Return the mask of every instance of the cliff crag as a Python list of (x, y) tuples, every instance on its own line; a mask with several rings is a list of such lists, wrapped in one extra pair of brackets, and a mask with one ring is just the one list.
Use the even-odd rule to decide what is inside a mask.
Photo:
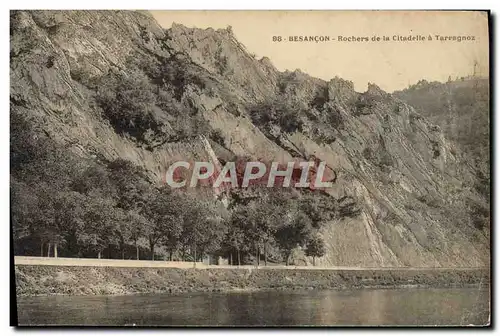
[[(148, 13), (127, 11), (12, 11), (11, 16), (10, 91), (11, 113), (24, 116), (41, 137), (47, 137), (77, 156), (96, 161), (123, 158), (145, 168), (152, 182), (160, 184), (166, 167), (175, 160), (210, 159), (212, 150), (223, 161), (240, 156), (285, 162), (295, 158), (308, 160), (312, 155), (324, 161), (337, 175), (335, 186), (327, 192), (339, 201), (352, 200), (362, 212), (357, 216), (347, 216), (329, 223), (321, 230), (328, 251), (318, 264), (341, 266), (485, 266), (489, 264), (489, 199), (477, 190), (478, 176), (473, 167), (464, 163), (464, 154), (447, 139), (442, 131), (411, 106), (373, 84), (363, 93), (354, 92), (352, 83), (337, 77), (327, 82), (298, 71), (280, 73), (267, 58), (256, 60), (237, 40), (231, 30), (193, 29), (175, 24), (169, 29), (162, 28)], [(111, 103), (118, 95), (123, 95), (121, 106)], [(479, 219), (476, 209), (481, 209), (484, 216)]]

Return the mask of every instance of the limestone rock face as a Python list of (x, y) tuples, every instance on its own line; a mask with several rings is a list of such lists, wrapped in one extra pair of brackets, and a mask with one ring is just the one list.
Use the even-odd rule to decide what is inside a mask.
[[(266, 57), (257, 61), (235, 38), (230, 30), (192, 29), (176, 24), (165, 30), (147, 13), (127, 11), (15, 11), (11, 13), (11, 112), (23, 114), (62, 146), (82, 157), (112, 159), (120, 157), (144, 167), (158, 184), (166, 167), (175, 160), (211, 159), (211, 153), (224, 158), (247, 156), (257, 159), (285, 161), (314, 156), (324, 161), (337, 177), (333, 188), (327, 191), (341, 202), (353, 201), (361, 210), (360, 215), (328, 223), (323, 231), (328, 253), (317, 262), (322, 265), (343, 266), (482, 266), (489, 264), (489, 225), (477, 228), (470, 210), (471, 204), (489, 209), (489, 202), (474, 189), (477, 177), (474, 170), (462, 162), (462, 154), (445, 137), (441, 131), (410, 106), (371, 83), (365, 93), (355, 92), (352, 83), (336, 77), (328, 82), (314, 78), (297, 70), (293, 72), (279, 72)], [(130, 78), (137, 75), (145, 80), (155, 98), (150, 107), (161, 134), (156, 141), (147, 136), (140, 141), (129, 134), (117, 131), (104, 116), (97, 98), (105, 79), (114, 73)], [(176, 132), (177, 126), (195, 115), (209, 130), (182, 138)], [(277, 109), (268, 123), (258, 122), (256, 118), (269, 112), (269, 107), (283, 105), (291, 117), (279, 118), (284, 109)], [(217, 131), (217, 140), (209, 135)]]

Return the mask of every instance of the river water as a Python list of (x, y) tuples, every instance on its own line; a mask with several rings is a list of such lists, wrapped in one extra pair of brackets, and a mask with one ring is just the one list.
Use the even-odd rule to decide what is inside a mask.
[(189, 326), (193, 325), (224, 326), (238, 325), (263, 326), (276, 326), (309, 325), (320, 326), (381, 325), (481, 325), (488, 323), (489, 309), (489, 290), (474, 288), (460, 289), (374, 289), (307, 291), (298, 291), (288, 292), (274, 291), (223, 293), (203, 293), (117, 296), (59, 296), (18, 298), (18, 317), (20, 325), (100, 325), (121, 326), (134, 324), (138, 326)]

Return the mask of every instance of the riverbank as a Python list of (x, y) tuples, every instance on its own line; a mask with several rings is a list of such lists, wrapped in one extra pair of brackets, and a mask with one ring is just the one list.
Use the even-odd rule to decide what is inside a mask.
[(320, 270), (312, 269), (239, 269), (233, 268), (207, 269), (106, 267), (15, 265), (16, 287), (17, 296), (60, 295), (121, 295), (145, 293), (223, 292), (232, 291), (317, 289), (372, 288), (429, 287), (435, 288), (450, 287), (488, 286), (489, 282), (489, 269), (427, 269), (423, 270), (413, 269)]

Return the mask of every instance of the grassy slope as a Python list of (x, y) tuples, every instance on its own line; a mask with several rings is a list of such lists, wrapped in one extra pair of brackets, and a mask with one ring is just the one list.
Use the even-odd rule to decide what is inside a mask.
[(289, 270), (263, 269), (256, 270), (242, 269), (185, 269), (167, 268), (159, 269), (151, 268), (143, 269), (137, 268), (46, 266), (16, 266), (16, 290), (18, 296), (51, 295), (119, 295), (139, 293), (164, 293), (187, 292), (226, 291), (268, 289), (324, 289), (370, 287), (385, 287), (418, 286), (441, 287), (489, 284), (489, 271), (485, 269), (477, 270), (435, 270), (423, 272), (419, 270)]

